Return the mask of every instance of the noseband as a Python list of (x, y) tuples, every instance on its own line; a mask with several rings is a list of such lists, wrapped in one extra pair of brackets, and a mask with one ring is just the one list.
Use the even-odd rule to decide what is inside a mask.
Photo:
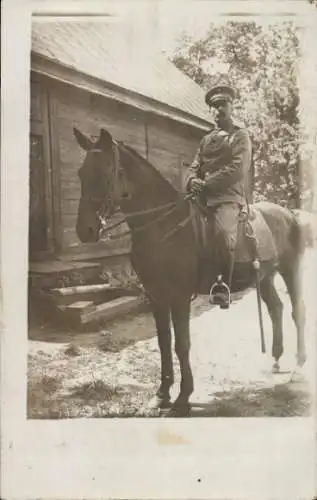
[[(120, 159), (119, 146), (117, 142), (113, 140), (112, 145), (112, 149), (114, 160), (113, 164), (113, 168), (109, 177), (107, 180), (106, 190), (105, 188), (106, 193), (102, 196), (82, 195), (82, 199), (87, 202), (97, 204), (95, 205), (99, 207), (96, 211), (96, 215), (98, 220), (100, 224), (99, 236), (104, 231), (107, 226), (107, 220), (110, 218), (106, 216), (108, 213), (112, 215), (119, 210), (115, 207), (117, 197), (116, 193), (118, 173), (120, 168)], [(103, 153), (102, 149), (95, 147), (91, 149), (90, 148), (89, 153)]]

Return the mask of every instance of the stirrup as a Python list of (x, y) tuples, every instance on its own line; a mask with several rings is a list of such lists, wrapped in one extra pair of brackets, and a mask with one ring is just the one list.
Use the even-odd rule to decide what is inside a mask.
[(231, 294), (229, 286), (224, 282), (221, 275), (219, 275), (215, 283), (211, 287), (209, 294), (209, 302), (214, 305), (219, 305), (223, 309), (228, 309), (231, 302)]

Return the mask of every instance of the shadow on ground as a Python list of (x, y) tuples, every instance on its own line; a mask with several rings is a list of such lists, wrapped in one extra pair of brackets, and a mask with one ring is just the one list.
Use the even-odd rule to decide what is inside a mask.
[(227, 392), (217, 392), (211, 401), (206, 403), (192, 403), (192, 408), (191, 417), (282, 417), (309, 416), (311, 412), (311, 401), (307, 390), (299, 390), (295, 383), (290, 382), (285, 384), (279, 384), (269, 388), (253, 389), (243, 389)]

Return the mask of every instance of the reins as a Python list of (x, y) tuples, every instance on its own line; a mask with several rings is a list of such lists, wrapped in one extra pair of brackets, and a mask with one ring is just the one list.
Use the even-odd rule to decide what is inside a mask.
[[(106, 221), (106, 217), (99, 211), (98, 215), (101, 226), (99, 233), (99, 238), (102, 238), (105, 234), (127, 222), (130, 219), (140, 216), (156, 214), (166, 210), (164, 213), (158, 215), (156, 218), (149, 221), (140, 226), (133, 229), (133, 232), (140, 232), (144, 231), (151, 226), (158, 223), (174, 212), (186, 201), (194, 198), (191, 194), (181, 195), (179, 200), (167, 203), (154, 207), (128, 213), (118, 221), (108, 225)], [(117, 141), (113, 141), (114, 166), (111, 187), (115, 192), (117, 185), (118, 173), (120, 166), (119, 144)], [(165, 241), (188, 223), (192, 219), (193, 215), (191, 214), (185, 219), (177, 224), (175, 228), (166, 234), (161, 241)], [(131, 233), (130, 229), (115, 235), (109, 235), (109, 239), (119, 239)], [(90, 151), (93, 152), (103, 152), (99, 149), (95, 148)]]
[[(153, 221), (153, 219), (134, 229), (134, 232), (141, 232), (145, 230), (149, 227), (161, 221), (166, 217), (170, 215), (181, 206), (182, 203), (191, 199), (192, 199), (192, 195), (183, 195), (181, 199), (176, 202), (172, 202), (162, 205), (160, 205), (151, 209), (147, 209), (130, 213), (123, 217), (121, 220), (109, 225), (104, 222), (104, 219), (100, 218), (101, 223), (103, 227), (101, 228), (100, 237), (107, 233), (111, 230), (127, 222), (127, 219), (142, 215), (147, 215), (159, 212), (160, 210), (171, 208), (165, 212), (157, 217)], [(167, 239), (184, 226), (193, 218), (193, 214), (190, 214), (188, 217), (176, 225), (176, 227), (165, 235), (161, 241), (165, 241)], [(127, 235), (131, 233), (131, 230), (129, 229), (117, 235), (110, 235), (110, 239), (118, 239)]]

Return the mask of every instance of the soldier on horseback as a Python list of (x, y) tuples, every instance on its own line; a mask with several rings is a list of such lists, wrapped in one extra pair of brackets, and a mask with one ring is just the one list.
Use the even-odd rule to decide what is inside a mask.
[(235, 97), (235, 91), (227, 82), (223, 83), (219, 82), (207, 92), (205, 98), (206, 104), (215, 111), (215, 119), (216, 125), (202, 140), (192, 163), (188, 170), (186, 177), (186, 189), (200, 200), (206, 208), (207, 213), (208, 225), (211, 229), (213, 237), (213, 249), (217, 249), (217, 255), (214, 255), (218, 278), (216, 282), (211, 289), (210, 296), (212, 302), (219, 304), (221, 308), (228, 308), (230, 303), (230, 290), (234, 264), (234, 254), (237, 241), (239, 217), (242, 209), (246, 208), (249, 188), (249, 182), (251, 166), (251, 155), (252, 147), (248, 131), (232, 118), (232, 103)]

